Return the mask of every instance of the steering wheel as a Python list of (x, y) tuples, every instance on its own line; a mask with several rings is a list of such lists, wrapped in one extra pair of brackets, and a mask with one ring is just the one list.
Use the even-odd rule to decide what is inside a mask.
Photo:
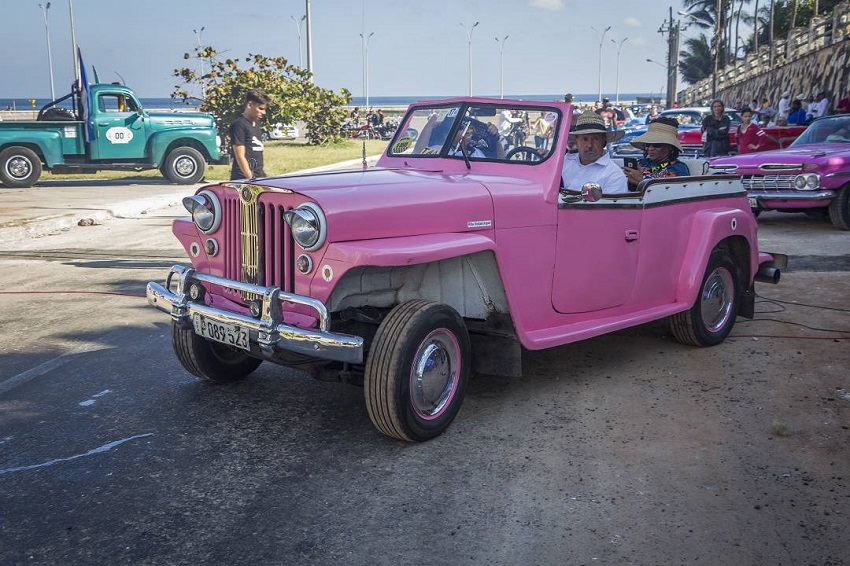
[(505, 159), (510, 160), (524, 161), (533, 162), (540, 161), (541, 157), (536, 149), (526, 146), (518, 146), (508, 151), (505, 156)]

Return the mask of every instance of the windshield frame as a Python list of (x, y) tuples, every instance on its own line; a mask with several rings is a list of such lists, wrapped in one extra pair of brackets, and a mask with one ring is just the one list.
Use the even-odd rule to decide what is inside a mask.
[[(407, 111), (389, 144), (386, 151), (387, 157), (410, 159), (445, 159), (462, 160), (467, 159), (472, 162), (505, 163), (520, 165), (538, 165), (547, 161), (554, 153), (559, 140), (561, 123), (564, 118), (562, 110), (555, 105), (518, 103), (516, 101), (499, 99), (483, 101), (459, 101), (455, 100), (417, 105), (413, 106)], [(461, 129), (473, 123), (478, 131), (494, 123), (484, 120), (488, 118), (496, 119), (501, 111), (516, 110), (524, 112), (530, 125), (535, 122), (536, 118), (532, 119), (532, 115), (552, 116), (552, 137), (548, 139), (548, 147), (539, 159), (509, 159), (498, 156), (478, 156), (451, 151), (455, 139)], [(420, 122), (423, 114), (432, 110), (445, 111), (452, 116), (445, 116), (439, 126), (445, 131), (443, 124), (449, 117), (452, 121), (438, 150), (419, 153), (404, 153), (410, 148), (410, 144), (418, 143), (421, 132), (411, 125), (414, 121), (414, 117), (418, 115)], [(518, 147), (525, 147), (536, 151), (531, 128), (519, 146), (510, 145), (506, 154)], [(411, 139), (408, 134), (411, 129), (416, 130), (417, 139)], [(499, 135), (499, 140), (506, 140), (505, 136)], [(428, 131), (428, 135), (432, 135), (432, 131)], [(470, 109), (475, 112), (470, 115)]]

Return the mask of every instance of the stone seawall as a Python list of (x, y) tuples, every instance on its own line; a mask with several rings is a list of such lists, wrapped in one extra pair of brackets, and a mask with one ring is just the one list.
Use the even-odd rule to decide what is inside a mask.
[[(717, 97), (730, 106), (739, 100), (748, 103), (754, 99), (768, 98), (774, 107), (784, 91), (790, 91), (792, 98), (803, 95), (807, 99), (821, 91), (826, 91), (833, 111), (837, 101), (850, 93), (850, 2), (845, 2), (836, 6), (833, 18), (814, 18), (809, 27), (795, 29), (787, 40), (775, 41), (774, 45), (761, 48), (758, 53), (720, 70), (718, 76)], [(711, 78), (679, 91), (677, 99), (680, 106), (700, 105), (711, 99)]]

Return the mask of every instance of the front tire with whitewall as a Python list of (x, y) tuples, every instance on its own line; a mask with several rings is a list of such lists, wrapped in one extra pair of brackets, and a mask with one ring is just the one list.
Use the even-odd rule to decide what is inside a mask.
[(471, 346), (465, 323), (458, 313), (448, 305), (422, 300), (412, 300), (396, 306), (381, 324), (373, 341), (365, 368), (364, 393), (370, 419), (379, 431), (391, 437), (408, 441), (424, 441), (442, 434), (454, 419), (462, 403), (470, 373), (471, 361)]
[(18, 146), (12, 146), (0, 152), (0, 181), (8, 188), (29, 188), (37, 182), (42, 172), (42, 164), (38, 155), (32, 150), (26, 147)]
[(162, 166), (166, 177), (173, 182), (181, 184), (193, 184), (199, 182), (204, 177), (206, 163), (202, 154), (197, 150), (191, 147), (179, 147), (169, 152)]

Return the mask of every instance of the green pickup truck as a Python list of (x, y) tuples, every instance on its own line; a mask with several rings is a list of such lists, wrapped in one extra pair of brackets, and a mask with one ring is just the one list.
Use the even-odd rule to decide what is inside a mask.
[(211, 115), (203, 113), (177, 112), (148, 112), (143, 109), (135, 93), (125, 86), (113, 84), (88, 85), (81, 93), (76, 87), (71, 93), (42, 107), (35, 121), (0, 121), (0, 182), (7, 187), (26, 188), (36, 183), (44, 169), (54, 173), (89, 173), (101, 170), (141, 170), (158, 168), (162, 174), (172, 182), (186, 184), (198, 183), (203, 177), (207, 163), (227, 165), (230, 157), (220, 152), (221, 141)]

